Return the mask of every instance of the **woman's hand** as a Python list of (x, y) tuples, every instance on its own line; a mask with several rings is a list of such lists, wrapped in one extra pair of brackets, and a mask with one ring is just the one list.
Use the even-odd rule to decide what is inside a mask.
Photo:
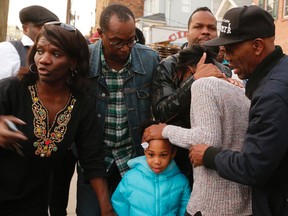
[(2, 115), (1, 117), (0, 115), (0, 147), (7, 149), (12, 149), (16, 150), (20, 145), (17, 143), (19, 142), (27, 140), (27, 138), (22, 132), (18, 130), (16, 125), (22, 125), (26, 124), (26, 123), (19, 119), (13, 116), (6, 116)]

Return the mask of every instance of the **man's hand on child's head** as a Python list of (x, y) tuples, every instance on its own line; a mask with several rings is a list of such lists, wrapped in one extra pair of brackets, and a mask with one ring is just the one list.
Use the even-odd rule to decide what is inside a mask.
[(161, 124), (155, 124), (150, 126), (145, 129), (143, 136), (143, 141), (148, 142), (151, 140), (156, 139), (163, 139), (162, 134), (163, 128), (167, 125), (163, 123), (159, 123)]

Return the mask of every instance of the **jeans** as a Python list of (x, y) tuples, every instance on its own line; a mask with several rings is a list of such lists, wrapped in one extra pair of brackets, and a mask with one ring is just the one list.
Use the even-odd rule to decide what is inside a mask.
[[(97, 197), (94, 191), (90, 185), (91, 184), (84, 183), (83, 174), (81, 168), (78, 164), (77, 167), (78, 178), (77, 183), (77, 199), (76, 210), (77, 216), (101, 216), (101, 212), (100, 207), (98, 203)], [(121, 177), (118, 169), (115, 163), (114, 162), (108, 173), (107, 181), (108, 185), (108, 189), (111, 197), (115, 190), (121, 180)]]
[(77, 184), (77, 199), (76, 210), (77, 216), (101, 216), (101, 213), (96, 194), (89, 183), (84, 183), (84, 179), (82, 171), (80, 166), (78, 164), (77, 166), (77, 171), (78, 175)]

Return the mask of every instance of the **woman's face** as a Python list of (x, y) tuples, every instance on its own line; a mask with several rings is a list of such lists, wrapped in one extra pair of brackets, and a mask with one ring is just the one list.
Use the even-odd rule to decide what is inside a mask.
[(40, 81), (53, 83), (58, 82), (66, 82), (67, 79), (76, 68), (76, 62), (66, 54), (63, 50), (56, 46), (52, 44), (43, 36), (38, 39), (36, 48), (36, 52), (34, 56), (34, 60), (36, 65)]

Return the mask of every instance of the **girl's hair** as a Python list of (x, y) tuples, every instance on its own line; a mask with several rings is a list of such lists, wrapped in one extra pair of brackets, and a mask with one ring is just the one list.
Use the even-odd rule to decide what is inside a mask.
[(204, 47), (200, 45), (193, 45), (193, 46), (186, 48), (180, 51), (178, 56), (176, 68), (177, 72), (179, 70), (184, 72), (186, 71), (188, 66), (195, 67), (196, 67), (202, 56), (205, 51), (207, 55), (205, 62), (206, 63), (210, 63), (215, 64), (215, 59), (217, 55), (217, 54), (212, 51), (211, 49)]
[(87, 87), (89, 70), (89, 52), (87, 43), (85, 38), (80, 31), (73, 26), (66, 24), (58, 22), (51, 22), (46, 24), (42, 27), (30, 52), (28, 56), (28, 64), (30, 67), (30, 69), (20, 70), (19, 74), (19, 78), (28, 81), (36, 81), (38, 78), (37, 67), (36, 69), (35, 64), (34, 57), (37, 51), (37, 45), (39, 40), (42, 36), (46, 38), (49, 42), (65, 52), (69, 57), (75, 59), (77, 65), (75, 71), (71, 71), (71, 75), (67, 81), (67, 84), (73, 88), (77, 88), (78, 90), (82, 90)]

